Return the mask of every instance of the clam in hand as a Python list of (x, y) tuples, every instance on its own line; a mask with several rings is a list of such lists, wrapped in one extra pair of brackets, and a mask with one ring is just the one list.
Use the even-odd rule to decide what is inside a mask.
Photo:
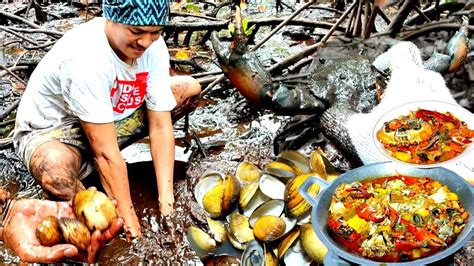
[(73, 204), (76, 217), (87, 226), (89, 230), (93, 231), (97, 229), (102, 231), (108, 228), (112, 222), (117, 216), (114, 204), (105, 194), (99, 191), (89, 189), (89, 190), (82, 191), (76, 194), (73, 200)]
[(75, 245), (79, 250), (86, 251), (88, 246), (90, 245), (91, 235), (88, 228), (83, 223), (76, 219), (72, 218), (61, 218), (59, 221), (59, 225), (63, 236), (66, 241), (70, 244)]
[(44, 218), (38, 225), (36, 229), (36, 235), (42, 246), (53, 246), (57, 244), (61, 241), (62, 237), (59, 226), (59, 221), (56, 217), (52, 216), (47, 216), (49, 217)]

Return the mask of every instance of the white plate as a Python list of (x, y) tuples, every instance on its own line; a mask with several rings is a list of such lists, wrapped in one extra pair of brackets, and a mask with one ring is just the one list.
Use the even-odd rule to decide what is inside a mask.
[(474, 115), (469, 111), (457, 105), (439, 101), (416, 101), (418, 102), (413, 102), (402, 105), (391, 110), (384, 114), (377, 122), (372, 133), (374, 143), (382, 154), (390, 160), (395, 162), (420, 168), (429, 168), (436, 167), (459, 160), (461, 158), (470, 152), (474, 149), (474, 142), (467, 145), (462, 153), (449, 160), (438, 163), (430, 164), (414, 164), (401, 161), (393, 157), (378, 140), (376, 136), (377, 131), (384, 125), (384, 123), (397, 118), (403, 115), (408, 115), (410, 111), (415, 111), (419, 109), (424, 109), (444, 113), (449, 112), (458, 119), (465, 122), (469, 129), (474, 129)]

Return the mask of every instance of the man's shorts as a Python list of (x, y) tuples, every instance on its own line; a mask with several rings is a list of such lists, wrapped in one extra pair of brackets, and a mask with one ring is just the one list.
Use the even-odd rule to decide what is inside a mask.
[[(78, 148), (81, 152), (83, 162), (78, 175), (79, 180), (87, 177), (95, 168), (93, 157), (88, 141), (81, 127), (78, 119), (69, 120), (58, 126), (46, 129), (34, 131), (22, 137), (17, 151), (19, 155), (23, 160), (29, 171), (31, 158), (35, 150), (41, 145), (50, 141), (57, 140), (61, 142)], [(132, 143), (131, 140), (137, 140), (145, 136), (148, 130), (146, 126), (146, 108), (139, 108), (127, 118), (114, 122), (118, 144), (121, 149)]]

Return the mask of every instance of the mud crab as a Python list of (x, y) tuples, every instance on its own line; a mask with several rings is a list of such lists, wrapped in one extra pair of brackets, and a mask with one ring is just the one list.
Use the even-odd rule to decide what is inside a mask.
[[(274, 142), (274, 152), (278, 153), (285, 149), (297, 149), (323, 131), (324, 135), (329, 135), (348, 157), (353, 159), (357, 164), (358, 156), (350, 141), (344, 141), (349, 138), (342, 125), (346, 118), (354, 112), (364, 112), (369, 110), (377, 104), (377, 91), (375, 87), (376, 74), (368, 58), (345, 58), (332, 60), (322, 63), (322, 67), (308, 73), (307, 84), (289, 89), (281, 84), (275, 85), (270, 74), (262, 65), (255, 54), (247, 50), (247, 39), (242, 28), (242, 18), (238, 10), (234, 19), (235, 30), (232, 42), (228, 50), (221, 44), (215, 32), (211, 37), (212, 44), (223, 72), (240, 94), (246, 98), (249, 102), (262, 108), (270, 110), (278, 115), (293, 115), (292, 121), (281, 129)], [(468, 54), (467, 22), (465, 18), (462, 27), (450, 40), (445, 51), (447, 55), (436, 52), (425, 64), (425, 68), (442, 72), (455, 72), (461, 67)], [(418, 141), (417, 137), (395, 135), (391, 138), (404, 138), (408, 140)], [(421, 124), (421, 132), (430, 130), (425, 125)], [(336, 110), (324, 119), (324, 115), (331, 109)], [(327, 127), (334, 127), (329, 130), (325, 133)]]
[(221, 67), (226, 76), (236, 88), (248, 101), (262, 108), (269, 109), (278, 114), (311, 113), (321, 112), (327, 108), (327, 104), (321, 99), (311, 94), (310, 91), (301, 88), (289, 89), (280, 84), (275, 88), (270, 74), (263, 66), (257, 57), (255, 53), (249, 53), (247, 46), (247, 37), (243, 30), (241, 13), (237, 11), (235, 17), (235, 27), (234, 38), (229, 50), (225, 49), (218, 39), (216, 31), (212, 33), (211, 39), (213, 47)]

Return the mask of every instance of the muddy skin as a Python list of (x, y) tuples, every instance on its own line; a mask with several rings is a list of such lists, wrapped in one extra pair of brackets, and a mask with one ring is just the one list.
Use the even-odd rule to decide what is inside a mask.
[(52, 141), (39, 146), (33, 154), (30, 164), (30, 169), (32, 174), (44, 190), (46, 192), (53, 198), (64, 200), (69, 200), (78, 192), (85, 189), (81, 182), (76, 177), (80, 168), (81, 156), (79, 151), (75, 148), (57, 141)]

